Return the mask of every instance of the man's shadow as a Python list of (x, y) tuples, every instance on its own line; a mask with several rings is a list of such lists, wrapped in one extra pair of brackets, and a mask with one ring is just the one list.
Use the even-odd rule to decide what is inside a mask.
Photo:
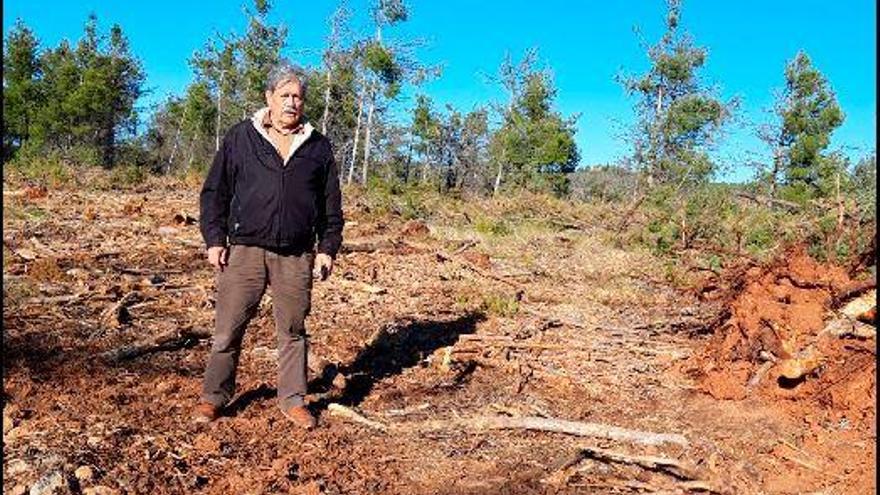
[[(308, 389), (309, 393), (322, 395), (322, 397), (308, 406), (314, 413), (320, 413), (329, 403), (334, 402), (351, 407), (359, 405), (370, 393), (376, 382), (388, 377), (399, 374), (405, 369), (415, 366), (426, 357), (438, 349), (455, 344), (461, 334), (469, 334), (475, 332), (477, 323), (485, 319), (483, 312), (469, 312), (453, 320), (445, 321), (420, 320), (407, 322), (401, 326), (389, 325), (382, 329), (351, 362), (340, 366), (329, 364), (324, 366), (319, 374), (309, 382)], [(262, 384), (256, 388), (243, 393), (225, 408), (225, 415), (234, 416), (257, 400), (272, 399), (276, 394), (276, 388)], [(332, 390), (334, 378), (340, 373), (346, 378), (343, 390)]]

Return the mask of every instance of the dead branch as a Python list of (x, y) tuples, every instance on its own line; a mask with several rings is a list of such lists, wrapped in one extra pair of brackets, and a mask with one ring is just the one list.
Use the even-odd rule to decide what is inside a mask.
[(458, 255), (470, 248), (476, 246), (478, 243), (478, 241), (474, 239), (470, 239), (466, 241), (451, 254)]
[(842, 290), (833, 297), (832, 307), (836, 308), (845, 302), (861, 295), (864, 293), (876, 288), (876, 280), (870, 279), (872, 280), (861, 281), (857, 281), (841, 289)]
[(393, 250), (395, 246), (392, 242), (386, 239), (373, 242), (344, 242), (340, 249), (340, 254), (360, 252), (369, 253), (384, 249)]
[(62, 295), (57, 296), (35, 297), (29, 299), (24, 303), (36, 305), (47, 304), (68, 303), (77, 301), (83, 297), (86, 293), (76, 293), (78, 294)]
[(644, 192), (639, 194), (627, 209), (622, 216), (620, 221), (617, 226), (615, 230), (615, 235), (619, 237), (619, 234), (625, 230), (629, 223), (631, 218), (635, 212), (647, 196)]
[[(566, 351), (577, 351), (590, 352), (592, 348), (580, 346), (576, 344), (556, 344), (516, 341), (509, 337), (505, 336), (495, 336), (471, 334), (464, 334), (459, 337), (464, 342), (473, 342), (479, 346), (488, 346), (512, 348)], [(478, 348), (458, 348), (454, 349), (454, 353), (473, 352), (478, 352), (483, 349)]]
[(347, 287), (353, 288), (372, 294), (377, 295), (384, 294), (388, 291), (385, 288), (369, 284), (363, 282), (345, 279), (341, 279), (341, 284)]
[(331, 415), (341, 417), (383, 432), (387, 432), (389, 427), (379, 422), (368, 419), (354, 410), (336, 403), (330, 403), (327, 408)]
[(206, 330), (197, 330), (189, 328), (169, 331), (151, 339), (141, 341), (132, 345), (109, 351), (102, 354), (103, 359), (113, 362), (119, 362), (134, 359), (143, 355), (161, 351), (176, 350), (187, 346), (199, 340), (210, 338), (212, 333)]
[(520, 310), (526, 313), (548, 321), (548, 324), (552, 326), (559, 322), (563, 325), (581, 329), (592, 330), (593, 328), (574, 320), (557, 317), (548, 318), (546, 314), (534, 309), (527, 307), (522, 307), (521, 305)]
[(737, 192), (737, 196), (753, 201), (761, 205), (767, 206), (769, 205), (782, 207), (794, 211), (798, 211), (802, 209), (802, 206), (796, 203), (766, 196), (752, 194), (742, 191)]
[(587, 437), (594, 437), (631, 442), (648, 445), (658, 445), (666, 443), (673, 443), (686, 446), (689, 442), (683, 435), (671, 433), (658, 433), (627, 429), (600, 423), (589, 423), (549, 418), (531, 417), (482, 416), (482, 417), (465, 418), (454, 420), (444, 420), (428, 421), (415, 425), (419, 431), (430, 431), (454, 429), (460, 428), (479, 432), (488, 430), (509, 429), (520, 429), (558, 433)]
[(692, 468), (684, 465), (677, 460), (669, 458), (656, 456), (636, 456), (593, 447), (582, 447), (580, 453), (583, 458), (593, 459), (604, 462), (611, 462), (638, 466), (649, 470), (667, 473), (681, 480), (689, 481), (698, 479)]

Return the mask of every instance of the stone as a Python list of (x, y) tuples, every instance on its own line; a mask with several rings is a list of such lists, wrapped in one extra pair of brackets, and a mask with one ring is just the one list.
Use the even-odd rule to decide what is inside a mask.
[(23, 473), (27, 472), (32, 471), (32, 467), (28, 463), (21, 459), (12, 459), (8, 461), (8, 462), (4, 470), (4, 474), (10, 476), (14, 476)]
[(60, 494), (69, 492), (68, 486), (65, 478), (63, 474), (60, 470), (55, 470), (45, 475), (36, 482), (31, 488), (29, 492), (30, 495), (45, 495)]
[(94, 477), (94, 473), (91, 467), (86, 465), (84, 465), (77, 468), (74, 473), (74, 476), (81, 482), (90, 480)]

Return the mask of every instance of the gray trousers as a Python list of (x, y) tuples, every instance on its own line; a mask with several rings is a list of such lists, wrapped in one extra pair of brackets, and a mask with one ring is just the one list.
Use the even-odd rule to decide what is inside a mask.
[(204, 379), (202, 399), (219, 407), (226, 405), (235, 394), (236, 372), (245, 329), (256, 312), (267, 285), (271, 286), (274, 315), (278, 345), (278, 402), (282, 409), (303, 405), (307, 383), (307, 346), (304, 321), (310, 309), (314, 254), (310, 252), (299, 254), (280, 254), (260, 247), (239, 245), (229, 247), (228, 263), (218, 277), (214, 340)]

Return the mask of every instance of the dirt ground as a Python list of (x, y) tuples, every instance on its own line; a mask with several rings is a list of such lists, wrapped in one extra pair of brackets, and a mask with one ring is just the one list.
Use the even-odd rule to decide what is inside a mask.
[[(355, 202), (347, 205), (346, 246), (329, 281), (315, 284), (310, 318), (310, 406), (319, 416), (319, 428), (306, 433), (286, 422), (275, 404), (276, 350), (269, 291), (246, 336), (238, 374), (239, 394), (222, 419), (207, 425), (190, 421), (210, 346), (214, 296), (214, 275), (205, 261), (197, 224), (197, 189), (156, 184), (140, 192), (4, 190), (3, 493), (119, 493), (302, 494), (787, 493), (862, 494), (876, 491), (876, 334), (824, 334), (837, 294), (857, 280), (798, 254), (775, 266), (748, 269), (721, 297), (674, 289), (664, 282), (664, 265), (647, 253), (613, 248), (602, 229), (579, 226), (521, 229), (504, 236), (484, 234), (449, 220), (425, 224), (369, 214)], [(629, 438), (603, 433), (581, 436), (532, 429), (487, 427), (487, 419), (563, 420), (625, 428)], [(791, 358), (810, 363), (793, 381), (781, 376)], [(356, 420), (333, 412), (341, 410), (359, 413)]]

